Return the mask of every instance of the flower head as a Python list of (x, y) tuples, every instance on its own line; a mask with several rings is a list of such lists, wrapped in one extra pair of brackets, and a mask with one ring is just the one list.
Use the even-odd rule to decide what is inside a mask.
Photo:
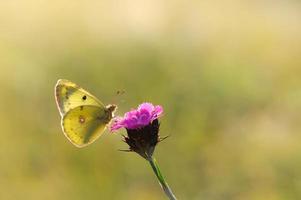
[(137, 153), (146, 159), (150, 159), (154, 151), (156, 144), (160, 141), (159, 134), (159, 123), (158, 119), (163, 113), (163, 109), (160, 105), (155, 106), (150, 103), (144, 103), (140, 105), (139, 104), (138, 108), (125, 113), (124, 117), (116, 117), (111, 127), (111, 131), (115, 131), (121, 128), (125, 128), (127, 131), (127, 136), (124, 136), (124, 140), (129, 146), (129, 150)]
[(160, 105), (154, 106), (153, 104), (149, 103), (144, 103), (138, 106), (138, 108), (125, 113), (124, 117), (116, 117), (111, 127), (111, 131), (113, 131), (117, 130), (121, 128), (132, 129), (136, 129), (141, 128), (149, 124), (154, 120), (160, 117), (163, 113), (163, 109)]

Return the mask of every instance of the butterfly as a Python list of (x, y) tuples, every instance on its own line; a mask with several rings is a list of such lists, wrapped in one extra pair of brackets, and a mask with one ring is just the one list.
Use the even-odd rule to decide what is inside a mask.
[(63, 131), (64, 135), (68, 138), (69, 141), (77, 147), (84, 147), (94, 142), (98, 138), (100, 137), (114, 116), (114, 112), (118, 107), (115, 105), (110, 105), (104, 106), (104, 104), (94, 96), (76, 84), (68, 80), (63, 79), (59, 79), (55, 87), (55, 97), (57, 106), (61, 116), (61, 124)]

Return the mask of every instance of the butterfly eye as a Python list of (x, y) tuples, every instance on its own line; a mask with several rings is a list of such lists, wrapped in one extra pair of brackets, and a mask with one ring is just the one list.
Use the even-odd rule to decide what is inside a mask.
[(84, 100), (88, 99), (87, 98), (87, 96), (85, 95), (81, 98)]

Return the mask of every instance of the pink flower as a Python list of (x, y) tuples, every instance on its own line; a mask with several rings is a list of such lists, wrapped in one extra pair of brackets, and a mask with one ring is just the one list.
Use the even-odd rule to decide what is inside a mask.
[(160, 117), (163, 113), (163, 109), (160, 105), (154, 106), (153, 104), (149, 103), (142, 103), (142, 104), (138, 106), (138, 108), (125, 113), (124, 117), (116, 117), (112, 125), (111, 126), (111, 131), (115, 131), (121, 128), (132, 129), (138, 129), (148, 125), (148, 124), (152, 123), (152, 121)]

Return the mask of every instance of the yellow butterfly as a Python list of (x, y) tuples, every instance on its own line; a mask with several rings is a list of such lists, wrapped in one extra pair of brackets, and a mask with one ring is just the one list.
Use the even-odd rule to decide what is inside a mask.
[(115, 111), (117, 107), (116, 105), (110, 105), (104, 106), (102, 102), (100, 101), (94, 96), (85, 90), (69, 80), (59, 79), (55, 87), (55, 95), (57, 106), (59, 110), (61, 117), (61, 124), (63, 131), (65, 135), (71, 143), (78, 147), (83, 147), (88, 145), (95, 141), (102, 134), (113, 117)]

